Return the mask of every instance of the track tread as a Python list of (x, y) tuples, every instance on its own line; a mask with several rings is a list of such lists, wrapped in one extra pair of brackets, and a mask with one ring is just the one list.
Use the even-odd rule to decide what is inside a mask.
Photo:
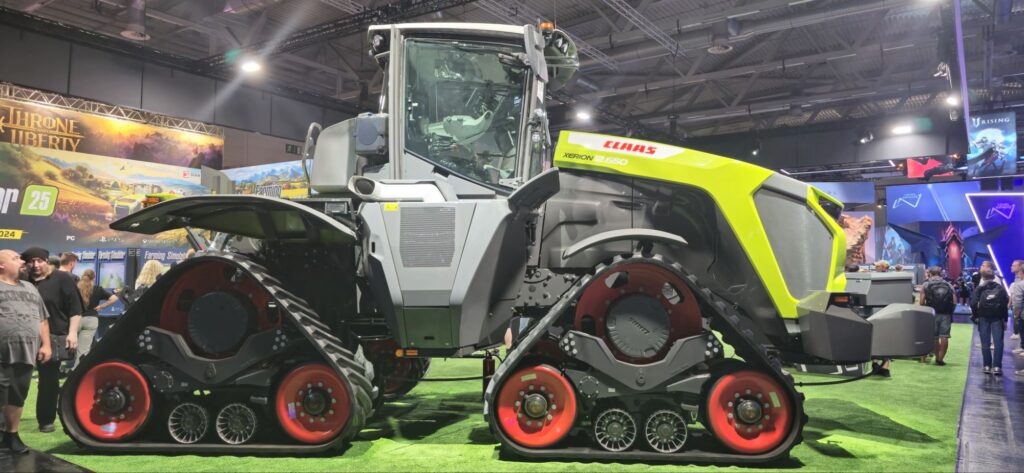
[[(311, 452), (322, 451), (339, 446), (355, 437), (372, 415), (374, 410), (375, 389), (372, 383), (373, 369), (360, 347), (353, 351), (345, 347), (344, 342), (332, 333), (330, 329), (304, 300), (284, 289), (278, 279), (270, 276), (266, 268), (245, 256), (229, 252), (206, 251), (200, 257), (214, 257), (231, 262), (234, 266), (243, 270), (263, 286), (279, 305), (288, 321), (301, 333), (320, 354), (323, 361), (334, 369), (348, 385), (353, 403), (350, 419), (339, 436), (324, 444), (316, 445), (254, 445), (250, 444), (238, 445), (204, 444), (183, 445), (152, 442), (148, 444), (105, 444), (78, 437), (68, 426), (70, 419), (64, 419), (63, 409), (60, 409), (64, 431), (79, 447), (120, 452), (137, 451), (152, 451), (165, 445), (177, 452), (202, 453), (228, 453)], [(131, 317), (130, 312), (123, 317)]]
[[(770, 461), (787, 456), (790, 450), (802, 441), (802, 430), (808, 419), (803, 409), (803, 395), (795, 390), (792, 376), (781, 368), (781, 363), (756, 341), (755, 333), (748, 319), (740, 315), (735, 307), (701, 284), (697, 277), (689, 273), (680, 265), (661, 255), (635, 253), (627, 256), (617, 255), (609, 263), (596, 266), (593, 274), (582, 277), (557, 301), (515, 348), (509, 351), (504, 362), (499, 366), (485, 392), (484, 412), (492, 431), (501, 441), (504, 446), (523, 456), (543, 458), (567, 458), (590, 459), (712, 462), (728, 462), (749, 463)], [(613, 271), (619, 265), (643, 262), (657, 265), (673, 271), (691, 285), (691, 289), (703, 299), (703, 305), (714, 313), (707, 317), (711, 322), (712, 327), (722, 333), (723, 341), (733, 346), (737, 353), (748, 363), (760, 366), (780, 380), (790, 392), (795, 404), (795, 409), (799, 414), (794, 421), (793, 432), (784, 443), (769, 453), (758, 455), (700, 453), (700, 455), (690, 454), (686, 451), (669, 454), (645, 452), (599, 452), (596, 456), (589, 449), (585, 454), (577, 449), (552, 449), (538, 450), (520, 447), (508, 441), (495, 422), (494, 403), (498, 387), (507, 375), (513, 371), (516, 365), (554, 322), (559, 319), (571, 302), (576, 300), (586, 287), (604, 273)]]

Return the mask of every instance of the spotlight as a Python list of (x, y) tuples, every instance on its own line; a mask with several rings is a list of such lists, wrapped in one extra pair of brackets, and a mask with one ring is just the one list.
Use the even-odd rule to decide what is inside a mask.
[(246, 59), (242, 62), (240, 67), (241, 71), (247, 74), (250, 74), (258, 72), (262, 69), (262, 65), (257, 60), (249, 58), (251, 59)]
[(950, 107), (954, 107), (959, 106), (960, 102), (957, 96), (951, 94), (946, 97), (945, 100), (946, 105)]
[(886, 204), (885, 200), (881, 199), (879, 199), (876, 203), (876, 208), (880, 209), (885, 208)]
[(575, 118), (580, 121), (587, 122), (592, 121), (592, 115), (589, 111), (585, 110), (578, 110), (575, 114)]
[(874, 137), (872, 132), (868, 130), (865, 130), (860, 133), (858, 140), (859, 144), (866, 144), (873, 141)]
[(895, 135), (902, 135), (909, 134), (913, 132), (913, 126), (908, 124), (904, 124), (902, 125), (898, 125), (892, 128), (892, 133)]

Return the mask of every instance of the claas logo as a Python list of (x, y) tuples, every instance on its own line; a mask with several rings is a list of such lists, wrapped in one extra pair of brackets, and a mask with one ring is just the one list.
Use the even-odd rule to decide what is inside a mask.
[(603, 145), (603, 148), (619, 151), (624, 151), (652, 155), (656, 154), (657, 147), (648, 145), (612, 140), (606, 140)]

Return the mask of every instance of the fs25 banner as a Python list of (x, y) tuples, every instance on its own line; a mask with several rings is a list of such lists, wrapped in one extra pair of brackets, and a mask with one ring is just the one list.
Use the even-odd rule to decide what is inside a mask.
[(107, 228), (110, 222), (142, 208), (146, 195), (182, 196), (206, 193), (200, 182), (200, 171), (192, 166), (219, 164), (223, 143), (221, 138), (20, 102), (0, 100), (0, 247), (19, 249), (35, 245), (58, 251), (78, 247), (182, 246), (186, 243), (182, 232), (146, 236), (116, 232)]

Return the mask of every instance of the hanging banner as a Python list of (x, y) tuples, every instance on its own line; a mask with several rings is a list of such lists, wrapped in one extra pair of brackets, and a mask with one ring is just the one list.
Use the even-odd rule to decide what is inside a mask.
[(230, 169), (223, 171), (234, 184), (236, 194), (251, 194), (287, 198), (307, 197), (308, 193), (308, 183), (305, 179), (300, 160)]
[(197, 133), (166, 128), (130, 121), (31, 103), (0, 99), (0, 142), (47, 149), (104, 156), (177, 166), (199, 168), (203, 165), (217, 169), (222, 168), (223, 156), (223, 138)]
[(1018, 156), (1015, 111), (976, 115), (971, 117), (967, 125), (969, 148), (967, 159), (967, 174), (969, 178), (975, 178), (996, 177), (1016, 174)]

